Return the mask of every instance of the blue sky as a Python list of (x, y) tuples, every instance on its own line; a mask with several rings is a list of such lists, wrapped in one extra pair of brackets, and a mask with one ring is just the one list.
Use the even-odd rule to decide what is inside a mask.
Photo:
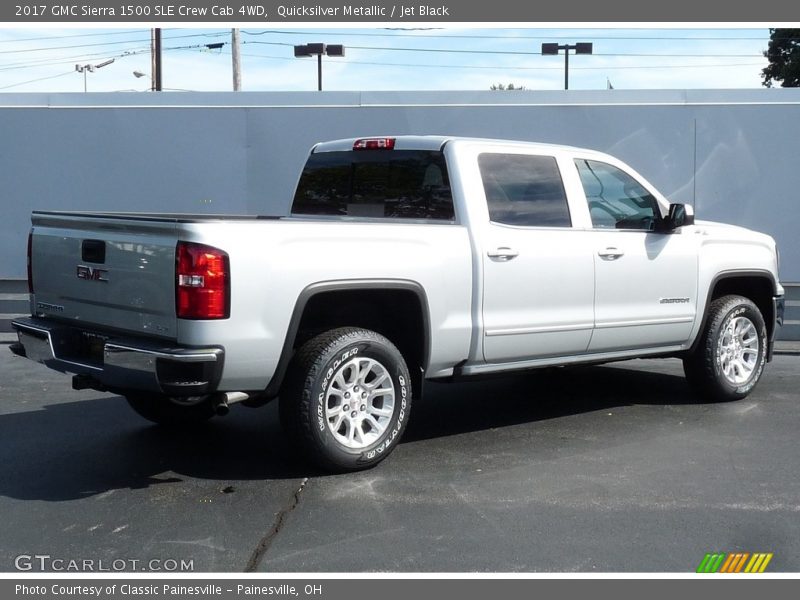
[[(345, 45), (347, 55), (342, 58), (324, 57), (324, 90), (484, 90), (497, 83), (551, 90), (563, 88), (563, 56), (539, 56), (542, 42), (593, 42), (594, 55), (570, 57), (570, 89), (605, 89), (608, 81), (618, 89), (761, 88), (760, 72), (767, 62), (761, 55), (770, 37), (767, 29), (713, 29), (601, 28), (593, 29), (501, 28), (420, 28), (409, 30), (390, 28), (298, 28), (264, 29), (245, 27), (242, 31), (242, 78), (244, 91), (304, 91), (317, 89), (316, 59), (294, 59), (292, 45), (313, 42)], [(94, 28), (0, 28), (0, 92), (83, 92), (84, 77), (75, 71), (75, 64), (98, 64), (114, 57), (114, 62), (88, 75), (87, 85), (90, 92), (147, 91), (150, 85), (150, 29)], [(221, 91), (231, 90), (231, 28), (220, 27), (203, 29), (163, 29), (163, 88), (176, 90)], [(225, 44), (219, 49), (207, 49), (206, 44)], [(137, 79), (134, 70), (147, 75)]]

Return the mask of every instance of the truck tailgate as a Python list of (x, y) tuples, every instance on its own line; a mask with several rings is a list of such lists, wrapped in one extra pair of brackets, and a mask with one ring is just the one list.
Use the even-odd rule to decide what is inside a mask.
[(176, 219), (167, 217), (36, 212), (32, 215), (33, 232), (31, 252), (33, 288), (32, 313), (91, 327), (107, 327), (121, 331), (175, 339), (176, 333), (175, 296), (175, 275)]

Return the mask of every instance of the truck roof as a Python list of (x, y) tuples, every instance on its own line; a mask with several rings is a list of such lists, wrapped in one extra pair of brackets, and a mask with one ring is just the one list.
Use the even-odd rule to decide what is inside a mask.
[(370, 139), (395, 139), (394, 149), (401, 150), (440, 150), (446, 143), (455, 142), (477, 142), (489, 144), (496, 144), (506, 146), (518, 146), (533, 149), (539, 148), (544, 151), (562, 150), (598, 153), (597, 155), (604, 154), (593, 150), (564, 145), (516, 140), (507, 140), (487, 138), (435, 135), (380, 135), (376, 136), (365, 136), (354, 138), (348, 138), (317, 143), (312, 149), (314, 153), (352, 150), (354, 145), (358, 140)]

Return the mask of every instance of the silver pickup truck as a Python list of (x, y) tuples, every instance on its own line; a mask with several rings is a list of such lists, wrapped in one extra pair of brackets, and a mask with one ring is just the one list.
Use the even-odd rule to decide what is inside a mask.
[(341, 140), (315, 145), (300, 177), (289, 216), (280, 218), (151, 214), (34, 212), (28, 252), (32, 316), (13, 322), (19, 338), (12, 351), (74, 376), (72, 386), (121, 393), (141, 416), (164, 425), (192, 424), (226, 412), (234, 402), (257, 407), (277, 397), (284, 430), (313, 461), (330, 470), (354, 470), (376, 465), (398, 444), (425, 379), (452, 380), (493, 373), (643, 357), (680, 357), (697, 392), (719, 400), (746, 396), (760, 379), (783, 314), (783, 290), (778, 281), (778, 256), (773, 238), (741, 228), (694, 220), (691, 205), (671, 204), (637, 172), (611, 156), (588, 150), (544, 144), (441, 137), (400, 136)]

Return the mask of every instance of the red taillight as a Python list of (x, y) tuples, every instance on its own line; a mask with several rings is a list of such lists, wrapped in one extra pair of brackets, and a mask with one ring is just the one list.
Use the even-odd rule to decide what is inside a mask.
[(353, 150), (363, 150), (376, 149), (393, 150), (395, 146), (395, 138), (367, 138), (356, 140), (353, 145)]
[(34, 293), (33, 281), (32, 272), (32, 230), (28, 233), (27, 246), (27, 273), (28, 289), (30, 294)]
[(176, 317), (188, 319), (223, 319), (229, 317), (230, 305), (229, 260), (227, 253), (214, 247), (188, 242), (178, 242), (176, 249)]

